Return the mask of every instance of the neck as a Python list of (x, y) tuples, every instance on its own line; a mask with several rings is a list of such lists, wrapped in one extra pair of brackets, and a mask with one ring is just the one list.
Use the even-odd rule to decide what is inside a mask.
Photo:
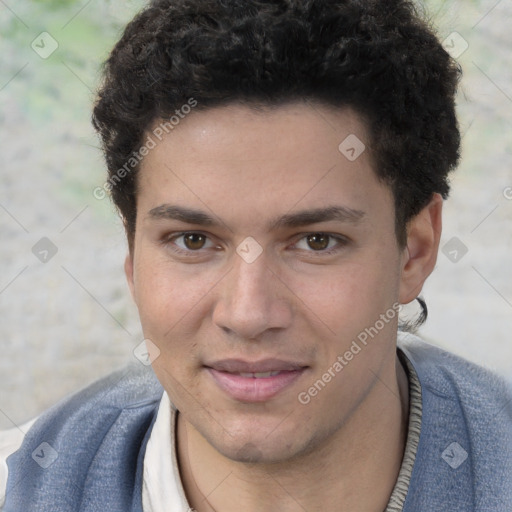
[(370, 512), (382, 512), (386, 507), (398, 476), (406, 442), (408, 419), (408, 380), (397, 357), (388, 375), (380, 374), (370, 392), (346, 424), (312, 452), (290, 461), (270, 464), (248, 464), (230, 460), (215, 450), (193, 426), (179, 413), (177, 425), (178, 455), (183, 486), (191, 506), (196, 512), (237, 512), (241, 509), (248, 512), (267, 510), (279, 510), (283, 512), (326, 511), (335, 509), (340, 512), (363, 510)]

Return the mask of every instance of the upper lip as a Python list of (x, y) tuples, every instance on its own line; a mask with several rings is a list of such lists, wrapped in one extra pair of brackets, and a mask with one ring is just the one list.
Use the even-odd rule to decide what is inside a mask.
[(259, 373), (279, 371), (288, 371), (301, 370), (307, 366), (303, 364), (274, 358), (270, 358), (252, 362), (246, 361), (239, 359), (228, 359), (218, 360), (211, 363), (205, 364), (205, 366), (218, 371), (233, 373)]

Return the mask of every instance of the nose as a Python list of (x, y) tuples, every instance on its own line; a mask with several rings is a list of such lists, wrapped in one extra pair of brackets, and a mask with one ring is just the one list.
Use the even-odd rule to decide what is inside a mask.
[(222, 281), (218, 290), (218, 294), (213, 313), (213, 322), (226, 332), (232, 334), (241, 339), (250, 340), (256, 340), (264, 335), (267, 331), (286, 328), (290, 326), (293, 314), (292, 299), (290, 291), (280, 279), (275, 269), (271, 270), (268, 265), (264, 253), (255, 261), (248, 263), (237, 255), (234, 256), (234, 266)]

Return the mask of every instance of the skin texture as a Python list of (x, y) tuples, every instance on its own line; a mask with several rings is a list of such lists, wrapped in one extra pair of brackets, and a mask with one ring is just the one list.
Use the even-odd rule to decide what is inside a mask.
[[(153, 363), (154, 371), (180, 413), (178, 423), (178, 454), (184, 487), (192, 507), (198, 511), (350, 511), (381, 512), (385, 508), (397, 478), (405, 444), (408, 413), (407, 378), (396, 356), (397, 315), (385, 325), (307, 405), (299, 403), (298, 394), (310, 388), (350, 347), (359, 334), (372, 325), (396, 303), (407, 303), (415, 299), (435, 264), (441, 229), (442, 198), (438, 194), (408, 225), (407, 247), (398, 247), (395, 234), (393, 197), (390, 188), (376, 178), (369, 149), (352, 163), (337, 148), (350, 133), (369, 145), (362, 120), (353, 112), (297, 103), (256, 111), (245, 106), (229, 105), (190, 114), (146, 156), (140, 168), (134, 249), (125, 262), (127, 278), (140, 315), (145, 338), (150, 339), (161, 351)], [(220, 389), (205, 366), (229, 357), (252, 362), (275, 357), (305, 368), (295, 381), (267, 401), (249, 402), (234, 399)], [(271, 225), (278, 217), (329, 206), (346, 208), (359, 212), (358, 220), (332, 220), (297, 226)], [(170, 205), (197, 210), (213, 218), (215, 224), (206, 226), (165, 217)], [(256, 240), (263, 252), (249, 264), (236, 251), (248, 236)], [(326, 250), (308, 244), (307, 234), (332, 234)], [(203, 233), (191, 250), (180, 233)]]

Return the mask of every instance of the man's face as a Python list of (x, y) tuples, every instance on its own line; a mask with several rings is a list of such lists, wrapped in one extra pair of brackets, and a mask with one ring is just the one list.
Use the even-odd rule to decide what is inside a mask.
[[(284, 461), (313, 449), (363, 410), (365, 401), (391, 375), (395, 365), (396, 313), (403, 258), (395, 237), (392, 191), (377, 179), (368, 150), (354, 160), (350, 142), (367, 140), (364, 123), (350, 110), (333, 111), (321, 106), (293, 105), (257, 112), (241, 106), (224, 107), (191, 113), (145, 157), (139, 175), (136, 230), (133, 253), (127, 262), (127, 273), (140, 314), (144, 335), (161, 351), (152, 366), (171, 399), (189, 423), (222, 454), (236, 460)], [(350, 134), (349, 147), (338, 147)], [(318, 380), (316, 391), (307, 392)], [(367, 332), (366, 346), (360, 341)]]

